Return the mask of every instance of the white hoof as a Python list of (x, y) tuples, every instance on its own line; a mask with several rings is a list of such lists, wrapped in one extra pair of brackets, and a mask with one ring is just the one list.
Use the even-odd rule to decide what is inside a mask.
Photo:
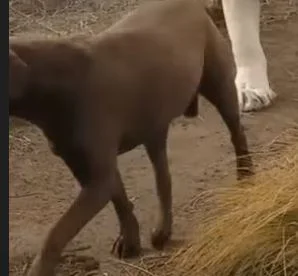
[(240, 98), (240, 110), (244, 112), (257, 111), (270, 105), (276, 97), (277, 95), (272, 89), (268, 88), (269, 89), (263, 89), (255, 88), (243, 87), (240, 92), (239, 90)]

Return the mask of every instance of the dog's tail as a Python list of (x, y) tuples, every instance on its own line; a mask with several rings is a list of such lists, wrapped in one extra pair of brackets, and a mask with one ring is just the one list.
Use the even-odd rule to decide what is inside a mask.
[(192, 98), (188, 106), (184, 112), (183, 115), (188, 118), (192, 118), (198, 116), (199, 111), (198, 106), (198, 93), (196, 93)]

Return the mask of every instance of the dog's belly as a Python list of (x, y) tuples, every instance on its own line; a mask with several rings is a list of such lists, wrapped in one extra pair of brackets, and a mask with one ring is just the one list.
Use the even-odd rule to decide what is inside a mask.
[(122, 141), (120, 144), (119, 148), (118, 149), (118, 155), (119, 155), (123, 154), (132, 150), (143, 143), (139, 142), (133, 141)]
[(143, 135), (140, 134), (140, 133), (134, 132), (136, 133), (131, 133), (123, 135), (120, 141), (118, 149), (118, 155), (119, 155), (123, 154), (132, 150), (138, 146), (144, 143)]
[(136, 125), (128, 130), (122, 135), (118, 145), (118, 155), (128, 152), (132, 150), (141, 145), (145, 145), (148, 141), (152, 140), (152, 138), (156, 138), (158, 134), (161, 130), (166, 129), (166, 126), (170, 123), (170, 119), (162, 123), (161, 122), (156, 120), (155, 122), (149, 121), (145, 121), (141, 124)]

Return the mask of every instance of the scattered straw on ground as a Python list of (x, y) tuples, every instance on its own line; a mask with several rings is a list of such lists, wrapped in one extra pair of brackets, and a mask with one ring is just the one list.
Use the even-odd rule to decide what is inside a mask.
[[(48, 36), (59, 36), (80, 33), (96, 34), (110, 25), (120, 18), (126, 13), (136, 8), (140, 3), (153, 1), (151, 0), (9, 0), (9, 31), (10, 35), (26, 35), (26, 37), (39, 35)], [(263, 0), (262, 7), (261, 22), (265, 24), (278, 20), (286, 20), (291, 16), (298, 13), (298, 0)]]

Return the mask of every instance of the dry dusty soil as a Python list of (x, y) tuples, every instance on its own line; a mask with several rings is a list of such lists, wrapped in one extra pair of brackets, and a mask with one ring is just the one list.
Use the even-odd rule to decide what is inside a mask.
[[(10, 138), (10, 152), (9, 169), (10, 185), (10, 207), (9, 211), (10, 225), (10, 276), (22, 275), (27, 268), (32, 256), (36, 253), (49, 228), (64, 212), (78, 193), (78, 185), (64, 163), (50, 152), (47, 142), (39, 130), (34, 127), (21, 124), (12, 130)], [(178, 119), (171, 129), (169, 143), (169, 156), (173, 180), (174, 212), (175, 217), (173, 239), (176, 244), (184, 240), (189, 230), (194, 210), (189, 202), (201, 191), (224, 184), (222, 180), (235, 178), (233, 159), (234, 155), (227, 131), (215, 110), (205, 101), (201, 99), (200, 106), (201, 118), (192, 120)], [(273, 22), (262, 30), (262, 40), (269, 62), (269, 72), (273, 88), (280, 94), (274, 105), (263, 111), (249, 115), (244, 115), (243, 119), (247, 132), (249, 143), (252, 149), (269, 143), (292, 123), (298, 122), (298, 47), (298, 17), (295, 16), (286, 21)], [(100, 261), (101, 269), (107, 275), (123, 275), (123, 266), (110, 253), (111, 246), (118, 233), (118, 221), (110, 203), (92, 222), (88, 224), (68, 247), (67, 255), (60, 269), (59, 275), (95, 275), (87, 272), (94, 269), (95, 264), (92, 259)], [(158, 207), (152, 169), (142, 147), (120, 157), (119, 163), (127, 191), (135, 206), (135, 211), (141, 226), (141, 236), (145, 256), (158, 256), (162, 253), (155, 252), (150, 245), (149, 235), (157, 216)], [(203, 213), (204, 208), (195, 210)]]

